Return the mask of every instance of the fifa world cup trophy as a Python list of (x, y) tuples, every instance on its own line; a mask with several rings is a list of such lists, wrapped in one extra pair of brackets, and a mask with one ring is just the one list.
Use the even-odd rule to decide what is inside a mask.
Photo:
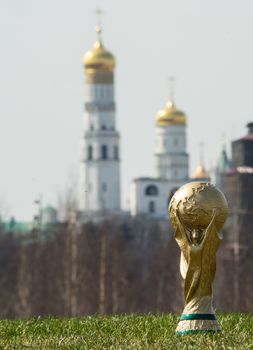
[(183, 334), (201, 332), (212, 332), (221, 331), (221, 327), (216, 319), (212, 303), (212, 284), (215, 276), (216, 266), (216, 254), (222, 237), (220, 232), (226, 220), (228, 211), (227, 202), (222, 192), (213, 185), (207, 182), (192, 182), (186, 184), (179, 188), (172, 198), (169, 205), (169, 213), (171, 222), (175, 232), (175, 239), (181, 250), (180, 271), (184, 281), (184, 294), (185, 306), (176, 330), (176, 334)]

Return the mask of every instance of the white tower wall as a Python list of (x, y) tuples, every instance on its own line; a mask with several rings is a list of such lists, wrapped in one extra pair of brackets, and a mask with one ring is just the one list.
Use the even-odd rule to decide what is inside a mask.
[[(116, 211), (120, 210), (120, 185), (119, 134), (116, 130), (114, 107), (114, 103), (111, 99), (112, 93), (112, 86), (103, 86), (104, 91), (109, 91), (107, 98), (91, 100), (86, 103), (86, 110), (84, 114), (84, 131), (82, 141), (81, 179), (80, 209), (84, 211)], [(94, 95), (90, 93), (86, 95), (90, 97)], [(94, 91), (94, 86), (91, 86), (91, 90)]]
[(172, 181), (182, 182), (187, 181), (188, 177), (188, 155), (186, 151), (186, 126), (183, 124), (171, 124), (173, 125), (160, 126), (156, 126), (155, 133), (155, 165), (156, 177), (166, 179)]

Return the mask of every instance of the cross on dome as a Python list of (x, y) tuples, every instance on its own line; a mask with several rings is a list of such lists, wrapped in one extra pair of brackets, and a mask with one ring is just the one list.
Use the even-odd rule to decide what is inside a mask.
[(92, 49), (85, 53), (84, 60), (83, 60), (85, 68), (85, 69), (89, 70), (90, 74), (92, 72), (102, 71), (111, 72), (114, 70), (116, 62), (114, 56), (105, 48), (103, 43), (102, 40), (102, 35), (101, 16), (103, 13), (103, 11), (99, 9), (95, 11), (95, 12), (97, 16), (97, 24), (95, 28), (97, 34), (97, 38), (94, 44)]
[(167, 102), (171, 105), (174, 105), (174, 92), (175, 82), (175, 78), (172, 76), (169, 77), (170, 94), (169, 102)]
[(97, 9), (95, 12), (97, 16), (97, 25), (95, 26), (95, 30), (97, 33), (98, 37), (98, 41), (101, 42), (102, 40), (102, 32), (101, 17), (103, 13), (104, 15), (104, 11), (100, 9)]

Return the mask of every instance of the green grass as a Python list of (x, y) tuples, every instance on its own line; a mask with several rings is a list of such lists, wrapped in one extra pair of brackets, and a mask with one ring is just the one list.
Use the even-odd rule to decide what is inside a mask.
[(240, 350), (253, 349), (253, 314), (237, 314), (217, 315), (223, 329), (223, 333), (211, 334), (198, 334), (181, 336), (175, 335), (175, 330), (179, 317), (175, 315), (167, 314), (169, 315), (149, 315), (139, 316), (135, 315), (125, 316), (97, 316), (71, 319), (41, 318), (26, 320), (11, 321), (7, 320), (0, 321), (0, 350), (17, 350), (21, 349), (46, 350), (50, 349), (93, 350), (115, 349), (130, 350), (143, 350), (150, 349), (154, 350), (185, 349), (213, 349), (226, 350), (233, 349)]

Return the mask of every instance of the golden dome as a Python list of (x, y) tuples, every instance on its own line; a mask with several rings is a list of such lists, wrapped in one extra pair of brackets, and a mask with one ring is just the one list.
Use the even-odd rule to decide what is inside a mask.
[(113, 55), (108, 51), (104, 48), (101, 37), (101, 33), (102, 31), (100, 26), (96, 26), (96, 30), (98, 34), (98, 39), (94, 44), (93, 48), (85, 54), (83, 62), (86, 68), (86, 69), (93, 70), (107, 70), (111, 71), (114, 69), (115, 65), (115, 59)]
[(186, 115), (181, 111), (176, 108), (174, 103), (173, 101), (169, 101), (164, 109), (158, 112), (156, 119), (156, 124), (159, 126), (165, 126), (173, 124), (181, 124), (185, 125), (186, 123)]
[(194, 179), (198, 179), (209, 178), (209, 176), (204, 167), (202, 164), (199, 164), (196, 168), (193, 178)]

